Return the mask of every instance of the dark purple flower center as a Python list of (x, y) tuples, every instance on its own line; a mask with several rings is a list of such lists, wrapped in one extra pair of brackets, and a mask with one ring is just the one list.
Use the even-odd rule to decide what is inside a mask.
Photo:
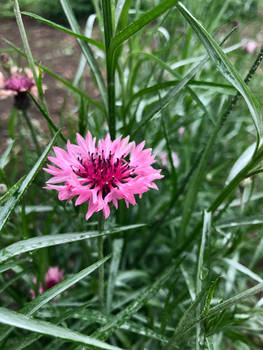
[(88, 153), (87, 159), (79, 158), (78, 159), (80, 165), (78, 169), (72, 169), (79, 177), (85, 178), (92, 188), (99, 187), (102, 194), (103, 198), (110, 192), (111, 188), (115, 187), (116, 188), (120, 182), (124, 182), (130, 177), (132, 177), (134, 169), (130, 168), (129, 161), (125, 160), (123, 155), (121, 158), (113, 159), (111, 152), (106, 159), (102, 150), (102, 154), (95, 153)]
[(26, 91), (30, 89), (30, 88), (34, 86), (34, 83), (32, 79), (24, 76), (15, 76), (17, 77), (12, 77), (6, 80), (5, 85), (5, 89), (11, 90), (19, 92), (20, 91)]
[(46, 283), (46, 290), (51, 288), (59, 283), (59, 280), (53, 279), (49, 279)]

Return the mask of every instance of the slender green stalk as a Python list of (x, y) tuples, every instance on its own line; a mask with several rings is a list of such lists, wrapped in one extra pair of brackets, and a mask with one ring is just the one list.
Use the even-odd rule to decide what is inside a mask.
[(106, 58), (107, 80), (107, 87), (108, 103), (107, 107), (108, 111), (108, 117), (109, 131), (112, 139), (115, 139), (116, 130), (115, 111), (115, 73), (114, 56), (110, 54), (109, 49), (111, 42), (113, 34), (112, 16), (111, 1), (107, 0), (102, 0), (103, 17), (104, 25), (104, 32), (105, 48)]
[(23, 110), (22, 113), (23, 117), (24, 117), (31, 134), (38, 156), (40, 156), (42, 152), (39, 144), (37, 138), (33, 125), (32, 125), (30, 117), (28, 115), (27, 110)]
[[(102, 310), (104, 307), (104, 265), (101, 265), (98, 270), (99, 276), (99, 297), (101, 308)], [(97, 239), (98, 253), (98, 258), (101, 259), (104, 257), (103, 248), (103, 236), (99, 236)], [(104, 224), (105, 220), (102, 212), (99, 213), (98, 226), (98, 230), (100, 234), (102, 232), (104, 228)]]

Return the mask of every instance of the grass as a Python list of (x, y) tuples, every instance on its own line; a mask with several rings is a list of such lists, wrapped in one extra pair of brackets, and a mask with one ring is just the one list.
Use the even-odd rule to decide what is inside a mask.
[[(19, 2), (14, 0), (17, 30), (21, 35), (24, 47), (8, 42), (10, 52), (24, 56), (33, 72), (36, 65), (66, 87), (79, 114), (73, 125), (84, 136), (88, 130), (99, 139), (110, 133), (112, 138), (129, 135), (138, 144), (144, 140), (156, 156), (156, 168), (162, 168), (163, 179), (158, 181), (159, 191), (150, 190), (129, 209), (120, 201), (118, 210), (111, 208), (111, 216), (102, 224), (100, 215), (94, 215), (86, 222), (87, 203), (74, 207), (74, 200), (66, 203), (57, 199), (57, 193), (43, 189), (48, 177), (42, 170), (54, 144), (64, 148), (68, 138), (75, 143), (75, 132), (65, 128), (64, 121), (69, 111), (61, 110), (59, 126), (50, 113), (43, 89), (41, 74), (33, 73), (40, 98), (30, 95), (32, 105), (41, 112), (40, 129), (32, 124), (33, 107), (23, 120), (22, 113), (14, 108), (10, 113), (9, 144), (0, 157), (0, 180), (8, 189), (0, 199), (0, 229), (1, 233), (0, 274), (0, 344), (2, 349), (150, 349), (214, 349), (261, 349), (263, 345), (262, 330), (263, 321), (262, 306), (263, 277), (261, 272), (263, 253), (261, 201), (263, 197), (262, 174), (262, 108), (260, 104), (262, 83), (260, 66), (263, 56), (262, 49), (250, 54), (243, 49), (244, 41), (238, 29), (232, 27), (233, 14), (238, 7), (240, 23), (247, 23), (257, 2), (246, 4), (229, 1), (219, 10), (217, 1), (155, 1), (154, 8), (149, 2), (133, 1), (102, 1), (100, 9), (95, 2), (96, 18), (90, 17), (85, 29), (87, 37), (83, 33), (68, 0), (60, 0), (69, 28), (29, 12), (21, 13)], [(28, 16), (76, 38), (81, 48), (80, 64), (73, 83), (64, 79), (35, 59), (31, 53), (30, 40), (23, 22), (23, 16)], [(30, 288), (38, 291), (50, 266), (58, 266), (64, 270), (65, 279), (31, 300)], [(88, 70), (94, 87), (101, 96), (96, 100), (86, 94), (83, 70)], [(260, 21), (259, 12), (254, 11), (255, 20)], [(179, 165), (173, 162), (174, 152), (179, 160)], [(93, 37), (94, 25), (100, 36)]]

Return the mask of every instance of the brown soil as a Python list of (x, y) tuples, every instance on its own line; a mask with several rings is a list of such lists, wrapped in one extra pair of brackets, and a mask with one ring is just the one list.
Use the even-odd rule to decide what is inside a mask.
[[(75, 38), (61, 31), (55, 29), (25, 16), (23, 19), (33, 57), (39, 62), (50, 69), (57, 74), (71, 82), (73, 81), (79, 62), (81, 51)], [(54, 123), (58, 125), (59, 116), (65, 98), (67, 102), (66, 107), (67, 111), (74, 109), (74, 99), (69, 96), (69, 90), (61, 83), (55, 79), (45, 74), (44, 77), (44, 83), (48, 88), (45, 94), (47, 104), (49, 111)], [(7, 39), (17, 46), (23, 48), (18, 28), (15, 19), (1, 19), (0, 26), (0, 51), (5, 50), (10, 48), (2, 39)], [(0, 135), (1, 139), (0, 148), (0, 154), (6, 147), (6, 141), (8, 137), (8, 123), (13, 103), (13, 98), (9, 98), (4, 100), (0, 100)], [(43, 118), (35, 106), (30, 106), (30, 114), (31, 118), (39, 120), (42, 128), (47, 129), (46, 121)], [(94, 99), (99, 95), (92, 82), (88, 87), (86, 93)], [(26, 62), (17, 55), (10, 54), (13, 57), (17, 57), (17, 65), (22, 66)]]

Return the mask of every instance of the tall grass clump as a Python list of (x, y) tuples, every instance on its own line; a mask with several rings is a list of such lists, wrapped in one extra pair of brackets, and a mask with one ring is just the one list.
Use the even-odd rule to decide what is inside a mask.
[[(238, 22), (233, 23), (233, 8), (237, 6), (244, 17), (248, 3), (228, 0), (219, 9), (217, 1), (190, 1), (164, 0), (148, 1), (112, 0), (92, 1), (95, 12), (87, 18), (84, 32), (78, 22), (69, 0), (60, 0), (67, 27), (30, 12), (20, 12), (19, 0), (14, 0), (13, 8), (23, 47), (6, 40), (9, 49), (1, 51), (0, 97), (14, 99), (14, 107), (10, 112), (7, 143), (0, 158), (0, 223), (1, 239), (0, 262), (0, 349), (197, 349), (261, 349), (263, 345), (262, 329), (263, 321), (262, 307), (263, 275), (261, 270), (263, 258), (262, 217), (261, 203), (263, 196), (262, 161), (263, 157), (261, 92), (262, 82), (260, 67), (263, 52), (256, 44), (253, 51), (239, 31)], [(74, 80), (69, 81), (55, 73), (32, 55), (29, 36), (23, 22), (25, 16), (77, 39), (81, 52)], [(45, 79), (48, 74), (64, 87), (72, 108), (68, 111), (63, 103), (58, 120), (49, 111)], [(18, 68), (12, 57), (26, 58), (24, 67)], [(35, 113), (41, 117), (37, 126), (32, 117)], [(249, 1), (257, 16), (256, 1)], [(90, 85), (97, 97), (87, 94)]]

